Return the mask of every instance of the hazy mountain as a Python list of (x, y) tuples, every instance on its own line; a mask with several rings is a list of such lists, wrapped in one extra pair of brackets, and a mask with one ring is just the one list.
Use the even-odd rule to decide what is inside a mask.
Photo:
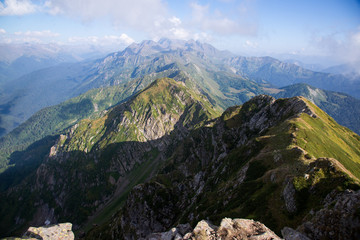
[(263, 83), (267, 82), (276, 87), (283, 87), (298, 83), (304, 83), (327, 90), (343, 92), (352, 95), (353, 97), (360, 98), (360, 81), (353, 81), (353, 79), (340, 74), (335, 74), (320, 72), (316, 72), (306, 69), (294, 64), (282, 62), (276, 59), (269, 57), (233, 57), (226, 60), (226, 64), (234, 68), (235, 72), (243, 77), (257, 81), (259, 83)]
[(188, 78), (192, 78), (199, 89), (210, 97), (214, 105), (223, 109), (235, 104), (240, 104), (254, 96), (261, 93), (270, 93), (277, 91), (268, 87), (281, 87), (300, 82), (304, 82), (317, 87), (348, 93), (358, 98), (360, 82), (352, 81), (342, 75), (335, 75), (327, 73), (314, 72), (289, 63), (285, 63), (269, 57), (238, 57), (226, 51), (220, 51), (208, 44), (195, 41), (161, 39), (158, 43), (150, 40), (138, 44), (134, 43), (122, 51), (114, 53), (98, 60), (69, 64), (65, 64), (33, 72), (4, 85), (0, 94), (0, 126), (1, 134), (7, 133), (24, 121), (41, 108), (56, 104), (94, 88), (116, 85), (123, 83), (148, 75), (154, 74), (171, 77), (177, 71), (183, 71)]
[(55, 44), (31, 44), (0, 44), (0, 84), (17, 78), (23, 75), (40, 69), (45, 68), (66, 62), (77, 62), (84, 59), (80, 55), (76, 55), (75, 53), (70, 51), (66, 51), (62, 46)]
[[(194, 79), (198, 80), (202, 86), (207, 92), (211, 91), (222, 98), (226, 98), (219, 90), (218, 84), (211, 79), (217, 70), (217, 69), (210, 59), (215, 60), (224, 56), (229, 56), (230, 53), (217, 50), (210, 45), (192, 41), (172, 41), (163, 39), (158, 42), (146, 41), (140, 44), (132, 44), (123, 51), (111, 54), (104, 58), (98, 60), (71, 64), (65, 64), (37, 71), (5, 84), (0, 92), (1, 108), (1, 120), (0, 124), (3, 134), (8, 132), (15, 127), (24, 121), (37, 111), (44, 107), (56, 104), (85, 92), (90, 89), (107, 86), (117, 85), (150, 74), (162, 74), (167, 77), (176, 71), (187, 69), (188, 74), (194, 74)], [(235, 82), (241, 78), (231, 73), (232, 76), (225, 76), (225, 81), (232, 78), (231, 82)], [(219, 100), (219, 104), (224, 107), (223, 103)], [(224, 73), (216, 73), (218, 76)], [(235, 98), (231, 101), (238, 101)]]
[(325, 68), (320, 64), (315, 64), (305, 63), (301, 61), (294, 59), (286, 59), (281, 61), (296, 65), (303, 68), (313, 71), (320, 71), (320, 72)]
[(322, 71), (324, 72), (336, 74), (342, 74), (350, 78), (351, 79), (358, 79), (356, 80), (360, 81), (360, 72), (358, 66), (357, 66), (353, 64), (343, 64), (339, 65), (333, 66), (323, 69)]

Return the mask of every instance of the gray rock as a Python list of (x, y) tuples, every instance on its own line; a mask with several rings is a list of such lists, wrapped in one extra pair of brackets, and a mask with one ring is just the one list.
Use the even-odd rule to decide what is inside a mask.
[(291, 228), (287, 227), (286, 227), (282, 229), (281, 232), (285, 240), (311, 240), (308, 237), (301, 233)]
[(286, 208), (289, 213), (295, 213), (297, 210), (295, 195), (295, 189), (293, 185), (292, 180), (288, 179), (286, 183), (285, 187), (282, 194), (284, 199)]
[(224, 218), (221, 222), (219, 227), (212, 225), (210, 222), (203, 220), (199, 222), (191, 233), (186, 233), (183, 239), (198, 239), (209, 240), (232, 239), (255, 240), (266, 240), (271, 239), (276, 240), (280, 240), (280, 238), (263, 224), (259, 222), (253, 220), (245, 219), (236, 219)]
[(73, 232), (72, 231), (72, 224), (70, 223), (60, 223), (62, 224), (57, 224), (41, 227), (35, 228), (37, 227), (30, 227), (24, 235), (23, 238), (28, 238), (28, 237), (36, 239), (48, 240), (52, 240), (56, 239), (61, 240), (74, 240), (75, 237)]

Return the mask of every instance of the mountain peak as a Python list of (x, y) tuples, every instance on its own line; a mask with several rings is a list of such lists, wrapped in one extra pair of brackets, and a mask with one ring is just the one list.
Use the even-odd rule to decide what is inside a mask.
[(228, 57), (232, 55), (232, 54), (226, 51), (221, 51), (217, 49), (213, 46), (207, 43), (203, 43), (199, 41), (192, 40), (183, 40), (164, 38), (162, 38), (156, 42), (152, 40), (145, 40), (140, 43), (133, 43), (120, 53), (122, 55), (131, 54), (135, 54), (143, 56), (146, 56), (162, 52), (176, 51), (179, 50), (186, 51), (190, 51), (200, 52), (206, 55), (213, 57)]

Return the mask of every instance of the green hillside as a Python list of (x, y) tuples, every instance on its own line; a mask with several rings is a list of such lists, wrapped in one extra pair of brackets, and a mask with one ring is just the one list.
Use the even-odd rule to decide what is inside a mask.
[[(282, 228), (286, 226), (295, 228), (313, 216), (308, 212), (320, 210), (324, 207), (324, 199), (329, 193), (339, 194), (346, 189), (359, 189), (360, 136), (339, 125), (329, 116), (305, 98), (275, 99), (259, 95), (241, 106), (229, 108), (221, 117), (216, 120), (213, 126), (194, 130), (175, 150), (173, 154), (166, 160), (156, 176), (149, 181), (136, 187), (130, 194), (123, 209), (113, 216), (111, 220), (89, 232), (86, 239), (95, 239), (101, 236), (111, 239), (135, 237), (143, 237), (154, 231), (164, 231), (180, 224), (189, 223), (193, 226), (202, 219), (208, 219), (217, 225), (223, 217), (238, 218), (248, 218), (260, 221), (279, 233)], [(140, 220), (150, 215), (153, 222), (144, 223)]]

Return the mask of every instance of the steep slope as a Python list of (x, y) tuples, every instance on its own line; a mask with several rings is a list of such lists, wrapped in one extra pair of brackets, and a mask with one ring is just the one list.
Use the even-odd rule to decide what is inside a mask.
[[(183, 82), (176, 82), (171, 79), (163, 78), (156, 81), (124, 103), (113, 108), (99, 118), (82, 120), (57, 138), (56, 143), (50, 148), (43, 146), (48, 153), (48, 157), (44, 160), (34, 173), (25, 179), (18, 185), (1, 194), (1, 234), (24, 228), (27, 224), (35, 225), (42, 224), (47, 220), (55, 222), (67, 219), (73, 223), (75, 228), (84, 223), (99, 210), (108, 211), (109, 216), (100, 217), (110, 217), (113, 210), (118, 208), (129, 191), (134, 185), (147, 179), (157, 171), (159, 165), (182, 138), (186, 136), (190, 130), (201, 127), (210, 119), (218, 115), (206, 98), (187, 88)], [(21, 197), (21, 203), (13, 204)]]
[(272, 95), (277, 98), (298, 96), (302, 96), (310, 100), (318, 106), (336, 120), (340, 124), (349, 128), (358, 134), (360, 134), (360, 123), (359, 119), (360, 113), (360, 100), (343, 93), (337, 92), (328, 91), (313, 87), (309, 85), (305, 84), (297, 84), (289, 86), (280, 89), (279, 93)]
[(45, 143), (49, 146), (54, 145), (57, 135), (84, 118), (94, 118), (104, 115), (109, 108), (122, 102), (132, 95), (145, 87), (152, 82), (152, 78), (140, 78), (129, 83), (111, 87), (92, 90), (84, 94), (60, 104), (43, 109), (34, 115), (24, 123), (7, 135), (0, 139), (0, 189), (3, 190), (20, 181), (38, 167), (44, 157), (48, 154), (47, 149), (44, 145)]
[[(88, 233), (87, 239), (105, 238), (110, 239), (136, 239), (157, 232), (164, 232), (180, 224), (190, 223), (194, 227), (197, 222), (203, 219), (208, 219), (218, 225), (223, 217), (236, 217), (251, 218), (261, 221), (277, 233), (285, 226), (296, 228), (305, 221), (311, 220), (315, 211), (324, 207), (323, 201), (330, 194), (338, 196), (346, 189), (359, 189), (358, 180), (360, 176), (360, 136), (339, 125), (329, 116), (309, 101), (301, 97), (275, 100), (271, 97), (262, 95), (254, 98), (242, 105), (230, 108), (211, 125), (194, 130), (174, 151), (171, 157), (165, 161), (158, 175), (147, 182), (136, 186), (131, 192), (123, 209), (115, 215), (110, 221)], [(330, 236), (326, 230), (317, 229), (312, 239), (319, 239), (321, 235)], [(360, 208), (359, 204), (354, 204), (351, 217), (359, 219), (356, 213)], [(329, 220), (335, 224), (343, 222), (345, 217), (336, 217)], [(348, 226), (349, 234), (356, 233), (357, 225)], [(335, 239), (339, 237), (338, 232), (334, 232)], [(313, 220), (316, 228), (319, 221)]]

